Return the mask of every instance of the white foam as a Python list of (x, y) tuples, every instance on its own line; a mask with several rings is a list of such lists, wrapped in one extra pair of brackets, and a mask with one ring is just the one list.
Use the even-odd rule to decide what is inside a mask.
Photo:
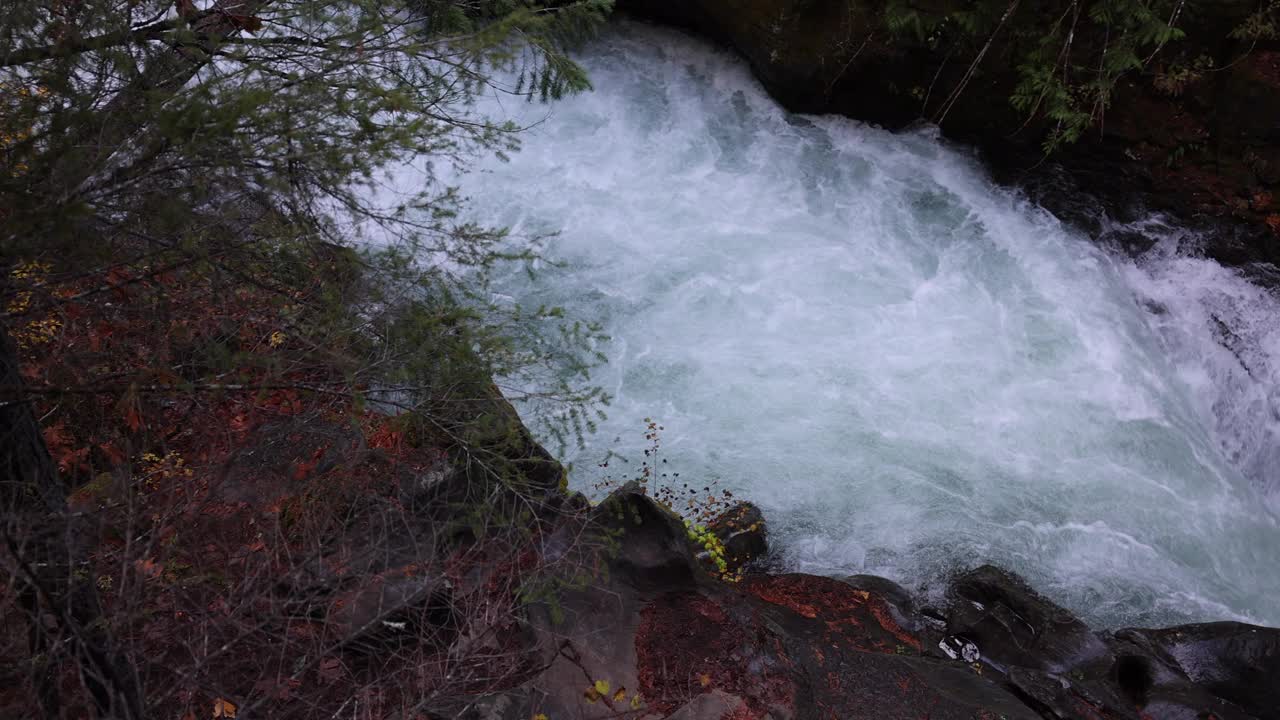
[[(789, 116), (767, 97), (737, 60), (678, 34), (624, 24), (583, 56), (597, 90), (551, 106), (517, 107), (521, 122), (547, 113), (509, 163), (491, 162), (461, 181), (481, 219), (527, 232), (560, 231), (546, 249), (566, 267), (543, 270), (533, 282), (514, 271), (501, 290), (534, 304), (548, 301), (605, 324), (614, 339), (598, 381), (617, 396), (608, 420), (577, 459), (579, 488), (594, 483), (595, 460), (614, 449), (639, 459), (644, 416), (666, 425), (664, 456), (684, 480), (715, 480), (764, 506), (781, 556), (794, 568), (830, 573), (878, 572), (919, 587), (933, 586), (954, 567), (990, 561), (1014, 568), (1051, 596), (1100, 625), (1239, 617), (1280, 624), (1280, 530), (1263, 494), (1278, 483), (1276, 374), (1280, 349), (1275, 300), (1216, 264), (1158, 252), (1138, 263), (1110, 256), (1015, 195), (994, 187), (969, 155), (942, 146), (933, 130), (895, 135), (839, 118)], [(1232, 354), (1212, 334), (1214, 316), (1240, 336)]]

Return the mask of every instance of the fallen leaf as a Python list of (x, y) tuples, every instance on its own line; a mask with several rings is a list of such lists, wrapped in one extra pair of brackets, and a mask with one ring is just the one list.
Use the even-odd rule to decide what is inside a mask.
[(163, 564), (158, 563), (151, 559), (143, 559), (136, 562), (135, 566), (140, 573), (147, 577), (153, 578), (158, 577), (163, 573)]
[(219, 718), (234, 719), (237, 715), (237, 706), (224, 698), (218, 698), (214, 700), (213, 711), (213, 718)]

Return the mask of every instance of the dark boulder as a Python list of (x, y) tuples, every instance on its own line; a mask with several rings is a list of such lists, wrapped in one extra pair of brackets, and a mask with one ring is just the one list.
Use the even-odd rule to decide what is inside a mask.
[[(1124, 630), (1112, 636), (1098, 636), (1077, 617), (1035, 592), (1018, 576), (990, 565), (956, 576), (948, 590), (950, 601), (946, 643), (974, 643), (983, 663), (1003, 677), (1003, 684), (1044, 717), (1064, 720), (1097, 718), (1167, 719), (1216, 717), (1220, 720), (1277, 717), (1275, 711), (1259, 712), (1269, 701), (1273, 709), (1280, 680), (1277, 632), (1229, 623), (1162, 630)], [(1199, 668), (1194, 674), (1184, 664)], [(1220, 678), (1217, 686), (1210, 678)]]
[(657, 588), (665, 590), (689, 586), (693, 583), (699, 567), (683, 519), (657, 503), (645, 493), (639, 483), (632, 481), (614, 492), (597, 507), (591, 518), (591, 524), (619, 538), (618, 552), (610, 564), (612, 573), (619, 573), (629, 586), (641, 591)]
[(993, 566), (987, 565), (957, 576), (947, 589), (950, 602), (947, 633), (964, 638), (977, 645), (984, 660), (999, 667), (1019, 667), (1058, 673), (1092, 662), (1110, 662), (1110, 651), (1083, 621), (1035, 592), (1017, 575)]
[(1236, 706), (1244, 712), (1259, 718), (1280, 718), (1280, 629), (1262, 627), (1233, 622), (1188, 625), (1162, 629), (1130, 629), (1118, 631), (1115, 635), (1118, 641), (1127, 642), (1148, 652), (1149, 656), (1182, 674), (1190, 681), (1209, 693)]
[(763, 514), (757, 506), (748, 502), (740, 502), (726, 510), (709, 523), (707, 527), (720, 541), (724, 547), (728, 573), (735, 573), (755, 561), (765, 556), (768, 551), (767, 528)]

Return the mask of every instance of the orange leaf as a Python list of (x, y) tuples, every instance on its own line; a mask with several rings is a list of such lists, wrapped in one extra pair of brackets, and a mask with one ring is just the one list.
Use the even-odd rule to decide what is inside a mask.
[(139, 572), (148, 577), (157, 577), (163, 572), (163, 565), (156, 562), (150, 559), (136, 561), (136, 567)]
[(214, 701), (212, 718), (221, 718), (234, 719), (237, 715), (237, 706), (224, 698), (218, 698)]

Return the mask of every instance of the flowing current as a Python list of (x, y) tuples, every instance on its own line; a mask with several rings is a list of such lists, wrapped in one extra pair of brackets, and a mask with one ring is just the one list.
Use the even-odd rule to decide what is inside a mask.
[(485, 109), (533, 126), (509, 162), (488, 161), (460, 180), (477, 219), (527, 234), (557, 233), (544, 252), (564, 265), (503, 279), (501, 291), (516, 302), (562, 304), (571, 315), (601, 322), (611, 337), (595, 379), (615, 397), (606, 422), (573, 456), (576, 486), (587, 492), (600, 478), (597, 462), (612, 450), (640, 465), (645, 416), (661, 420), (663, 467), (700, 486), (711, 480), (764, 507), (778, 561), (789, 569), (829, 574), (876, 573), (933, 594), (956, 569), (991, 561), (1024, 574), (1039, 590), (1100, 626), (1228, 619), (1280, 624), (1280, 533), (1272, 487), (1280, 484), (1280, 329), (1280, 303), (1229, 270), (1184, 253), (1196, 240), (1154, 218), (1131, 228), (1159, 241), (1137, 261), (1108, 252), (1011, 191), (995, 186), (970, 154), (945, 146), (931, 130), (894, 134), (841, 118), (790, 115), (770, 99), (738, 59), (680, 34), (623, 23), (583, 53), (596, 90), (550, 105), (495, 102)]

